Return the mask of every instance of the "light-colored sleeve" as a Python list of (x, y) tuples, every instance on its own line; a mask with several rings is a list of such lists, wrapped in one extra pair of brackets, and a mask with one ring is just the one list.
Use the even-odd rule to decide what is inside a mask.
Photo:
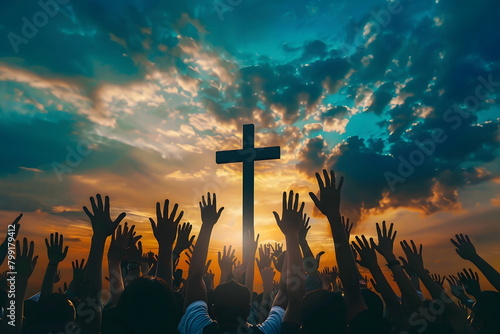
[(266, 320), (261, 324), (257, 326), (264, 334), (279, 334), (281, 330), (281, 326), (285, 312), (283, 308), (279, 306), (273, 306), (271, 309), (269, 314)]
[(188, 306), (183, 316), (180, 321), (178, 326), (178, 330), (180, 334), (200, 334), (203, 332), (203, 328), (212, 323), (213, 321), (210, 317), (208, 312), (208, 308), (206, 302), (200, 300), (192, 303)]

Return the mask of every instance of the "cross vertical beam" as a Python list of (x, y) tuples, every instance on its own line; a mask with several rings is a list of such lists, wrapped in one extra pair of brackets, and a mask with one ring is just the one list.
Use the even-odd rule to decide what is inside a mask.
[[(253, 239), (254, 237), (254, 158), (254, 154), (250, 154), (243, 162), (243, 241), (246, 232), (249, 231)], [(243, 127), (243, 150), (251, 153), (254, 149), (254, 124), (245, 124)], [(246, 254), (245, 250), (243, 254)]]
[(258, 160), (280, 159), (280, 146), (260, 148), (254, 148), (255, 134), (255, 128), (253, 124), (245, 124), (243, 127), (243, 148), (238, 150), (220, 151), (216, 151), (216, 163), (221, 164), (239, 162), (243, 162), (243, 215), (243, 253), (245, 257), (249, 250), (250, 245), (245, 243), (245, 233), (250, 232), (252, 238), (255, 238), (254, 234), (254, 162)]

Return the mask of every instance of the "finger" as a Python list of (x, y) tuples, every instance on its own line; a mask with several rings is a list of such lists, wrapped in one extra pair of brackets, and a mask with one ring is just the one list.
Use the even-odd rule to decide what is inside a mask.
[(335, 186), (336, 182), (335, 174), (333, 170), (330, 170), (331, 184), (331, 185)]
[(170, 220), (174, 221), (175, 215), (176, 213), (178, 208), (178, 204), (176, 203), (174, 206), (174, 207), (171, 213)]
[(340, 179), (339, 183), (337, 187), (337, 191), (338, 190), (340, 191), (342, 188), (344, 182), (344, 178), (343, 175)]
[(293, 210), (296, 211), (297, 211), (298, 207), (299, 199), (299, 195), (297, 192), (295, 195), (295, 200), (293, 206)]
[(184, 214), (184, 211), (181, 211), (179, 214), (179, 215), (175, 221), (174, 223), (177, 224), (180, 222)]
[(325, 186), (321, 177), (319, 173), (315, 173), (316, 179), (317, 177), (318, 184), (320, 191), (325, 188)]
[(278, 225), (280, 224), (280, 218), (277, 212), (273, 211), (273, 214)]
[(204, 196), (202, 196), (202, 199), (203, 207), (206, 207), (207, 205), (207, 203)]
[(109, 214), (110, 210), (110, 200), (109, 196), (105, 196), (105, 198), (104, 209), (105, 213)]
[(149, 218), (150, 224), (151, 222), (151, 227), (153, 231), (153, 233), (154, 233), (156, 229), (156, 225), (155, 221), (151, 218)]
[[(305, 202), (302, 202), (301, 206), (298, 212), (301, 213), (303, 212), (305, 206)], [(297, 195), (297, 201), (298, 199), (298, 193)]]
[(316, 207), (319, 207), (320, 206), (320, 202), (316, 195), (312, 192), (309, 192), (309, 195), (312, 200), (314, 203)]
[(114, 223), (113, 221), (114, 228), (119, 225), (122, 220), (126, 217), (126, 213), (124, 212), (123, 212), (115, 219)]
[(69, 246), (66, 246), (63, 253), (64, 257), (65, 258), (68, 252), (69, 248)]
[(384, 220), (382, 223), (382, 231), (383, 235), (387, 237), (387, 230), (386, 223)]
[(330, 180), (330, 175), (329, 177), (328, 173), (326, 169), (323, 169), (323, 175), (325, 179), (325, 186), (328, 187), (332, 185), (333, 180), (334, 179)]
[(288, 203), (287, 208), (288, 210), (292, 210), (293, 206), (293, 194), (294, 196), (293, 190), (290, 190), (288, 199)]
[(45, 243), (48, 250), (50, 248), (49, 243), (47, 238), (45, 238)]
[(388, 235), (390, 238), (392, 235), (393, 228), (394, 224), (392, 222), (389, 228)]
[(103, 211), (104, 206), (103, 203), (102, 198), (100, 194), (98, 194), (96, 195), (97, 203), (97, 207), (99, 211)]
[(163, 214), (163, 218), (168, 218), (169, 202), (169, 200), (167, 199), (165, 199), (164, 204)]
[(210, 207), (212, 205), (211, 196), (210, 192), (208, 192), (207, 195), (207, 203)]
[(216, 205), (216, 195), (214, 192), (213, 197), (213, 205), (216, 209), (217, 206)]
[(90, 201), (93, 213), (96, 213), (97, 211), (97, 207), (94, 197), (90, 197)]

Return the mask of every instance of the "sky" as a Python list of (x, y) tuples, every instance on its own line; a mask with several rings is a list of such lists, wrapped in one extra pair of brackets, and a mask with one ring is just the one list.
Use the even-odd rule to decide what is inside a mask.
[(227, 0), (207, 1), (113, 0), (99, 1), (43, 0), (4, 3), (0, 18), (0, 234), (22, 212), (20, 237), (34, 238), (40, 259), (30, 284), (30, 293), (39, 289), (47, 261), (43, 239), (53, 232), (63, 233), (70, 248), (67, 259), (61, 264), (62, 282), (71, 280), (71, 260), (86, 257), (92, 231), (82, 208), (97, 193), (111, 196), (112, 216), (126, 211), (128, 224), (136, 224), (146, 251), (158, 249), (147, 218), (155, 216), (155, 203), (167, 198), (179, 205), (198, 233), (201, 222), (197, 203), (203, 193), (216, 192), (225, 210), (213, 233), (209, 255), (214, 261), (211, 267), (218, 274), (216, 258), (223, 245), (233, 244), (241, 258), (241, 164), (216, 165), (215, 151), (241, 148), (243, 124), (256, 124), (256, 147), (281, 146), (281, 159), (255, 163), (255, 229), (263, 243), (284, 241), (271, 212), (280, 209), (282, 191), (297, 190), (312, 218), (309, 239), (313, 252), (326, 251), (321, 265), (335, 265), (335, 255), (327, 222), (314, 208), (307, 192), (318, 191), (314, 173), (326, 167), (345, 177), (341, 213), (355, 222), (354, 234), (375, 235), (374, 223), (385, 220), (396, 225), (399, 239), (412, 239), (423, 244), (426, 267), (434, 273), (451, 274), (470, 265), (456, 255), (449, 240), (455, 233), (468, 233), (485, 259), (500, 269), (500, 169), (499, 148), (500, 38), (499, 3), (494, 0), (472, 1), (395, 1), (365, 0), (351, 1)]

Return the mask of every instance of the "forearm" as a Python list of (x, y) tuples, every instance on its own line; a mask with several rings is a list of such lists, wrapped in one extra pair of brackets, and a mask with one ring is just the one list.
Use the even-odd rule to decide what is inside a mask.
[(185, 307), (186, 307), (193, 302), (199, 300), (207, 301), (206, 288), (203, 279), (204, 270), (207, 257), (210, 238), (212, 231), (212, 227), (209, 227), (202, 225), (196, 246), (193, 252), (187, 278), (186, 286)]
[(91, 246), (87, 263), (85, 267), (83, 283), (84, 289), (83, 297), (86, 297), (84, 305), (89, 306), (92, 304), (95, 311), (95, 316), (89, 321), (78, 321), (84, 332), (91, 332), (98, 333), (101, 329), (101, 304), (99, 298), (99, 293), (102, 288), (102, 265), (105, 242), (106, 238), (98, 238), (92, 237)]
[(358, 273), (358, 269), (352, 253), (352, 251), (341, 223), (341, 218), (340, 214), (339, 214), (328, 217), (330, 225), (336, 252), (336, 258), (340, 271), (340, 277), (346, 293), (352, 293), (361, 295), (359, 291)]
[(385, 303), (389, 318), (395, 326), (399, 331), (408, 330), (409, 325), (408, 321), (401, 304), (398, 299), (396, 294), (390, 285), (379, 266), (377, 266), (369, 269), (377, 285), (377, 288), (380, 292)]
[[(393, 264), (389, 269), (392, 271), (395, 280), (401, 292), (402, 296), (407, 302), (412, 312), (415, 312), (419, 310), (424, 306), (421, 299), (413, 285), (401, 266), (398, 260), (397, 264)], [(384, 255), (385, 259), (388, 263), (395, 263), (396, 259), (394, 253), (389, 255)]]
[(500, 273), (496, 270), (487, 262), (481, 257), (477, 254), (471, 261), (483, 274), (486, 278), (493, 286), (497, 291), (500, 291)]
[(95, 298), (102, 287), (102, 266), (103, 256), (105, 244), (105, 239), (92, 238), (90, 251), (87, 263), (85, 267), (84, 274), (84, 283), (86, 287), (86, 294), (88, 297)]
[(300, 251), (298, 236), (291, 235), (293, 236), (286, 236), (287, 259), (286, 282), (287, 282), (286, 289), (288, 300), (288, 304), (285, 316), (284, 321), (300, 324), (300, 315), (302, 307), (302, 300), (305, 289), (305, 273), (302, 266), (302, 257)]
[(358, 269), (344, 229), (342, 225), (340, 213), (329, 217), (328, 217), (334, 242), (334, 246), (336, 251), (336, 257), (340, 272), (340, 276), (346, 297), (346, 302), (348, 309), (348, 319), (349, 321), (357, 314), (367, 308), (360, 290), (359, 283)]
[(311, 249), (310, 248), (306, 239), (302, 239), (301, 241), (300, 239), (300, 247), (302, 250), (303, 258), (312, 258), (314, 257)]
[(114, 261), (108, 259), (109, 281), (110, 290), (111, 296), (111, 305), (116, 306), (121, 295), (124, 289), (124, 284), (123, 282), (120, 261)]
[(431, 295), (434, 300), (439, 300), (444, 302), (445, 308), (445, 315), (452, 323), (456, 328), (463, 328), (465, 320), (463, 317), (462, 311), (460, 309), (452, 300), (446, 293), (444, 289), (439, 286), (426, 271), (422, 271), (417, 273), (422, 282)]
[(246, 263), (245, 284), (245, 285), (252, 295), (253, 292), (254, 274), (254, 266), (255, 268), (254, 262), (254, 258), (255, 254), (251, 254), (249, 251), (250, 254), (247, 256)]
[(164, 245), (160, 244), (159, 248), (158, 259), (157, 276), (165, 280), (170, 288), (172, 286), (172, 245), (168, 244)]
[(59, 263), (50, 263), (49, 261), (49, 263), (46, 270), (41, 288), (40, 299), (44, 298), (49, 295), (53, 292), (54, 278), (57, 272), (58, 264)]

